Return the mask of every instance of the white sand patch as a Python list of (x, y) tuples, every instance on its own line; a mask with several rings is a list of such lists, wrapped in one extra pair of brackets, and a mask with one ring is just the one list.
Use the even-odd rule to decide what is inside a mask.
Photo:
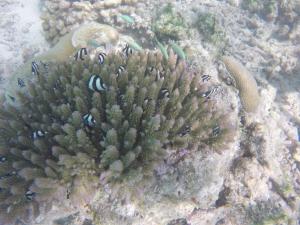
[(0, 37), (1, 35), (0, 44), (1, 49), (0, 56), (0, 76), (1, 84), (3, 84), (7, 81), (9, 77), (22, 63), (30, 58), (35, 54), (48, 48), (48, 45), (45, 41), (42, 33), (42, 29), (40, 17), (40, 0), (21, 0), (7, 1), (3, 0), (0, 5)]

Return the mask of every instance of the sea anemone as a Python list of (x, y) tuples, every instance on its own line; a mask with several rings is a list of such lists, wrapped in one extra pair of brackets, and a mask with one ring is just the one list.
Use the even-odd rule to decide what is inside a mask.
[(214, 103), (208, 97), (198, 72), (190, 69), (171, 52), (168, 61), (161, 54), (150, 52), (140, 52), (126, 57), (117, 53), (107, 54), (102, 65), (96, 60), (87, 59), (49, 65), (48, 71), (40, 74), (17, 93), (15, 102), (11, 103), (1, 100), (0, 119), (0, 189), (0, 221), (6, 221), (10, 224), (20, 217), (27, 222), (38, 215), (40, 206), (50, 204), (55, 193), (66, 191), (66, 187), (77, 177), (100, 176), (104, 173), (106, 182), (117, 181), (127, 171), (142, 166), (150, 165), (155, 161), (162, 159), (167, 148), (174, 149), (198, 147), (205, 144), (212, 145), (220, 140), (225, 131), (219, 123), (221, 116)]

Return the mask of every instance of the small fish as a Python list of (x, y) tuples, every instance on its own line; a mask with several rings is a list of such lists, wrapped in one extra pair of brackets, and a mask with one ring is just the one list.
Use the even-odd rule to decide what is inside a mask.
[(213, 126), (212, 132), (212, 136), (215, 137), (219, 135), (220, 133), (220, 128), (217, 124), (214, 128)]
[(7, 96), (11, 101), (15, 102), (16, 99), (14, 99), (16, 98), (10, 95), (8, 93)]
[(99, 52), (98, 57), (99, 64), (103, 64), (105, 59), (106, 55), (105, 53), (100, 53)]
[(47, 133), (41, 130), (37, 130), (33, 132), (32, 135), (33, 139), (41, 138), (45, 136), (46, 134)]
[(102, 91), (106, 90), (106, 86), (100, 76), (96, 75), (92, 75), (89, 80), (88, 84), (88, 88), (94, 91)]
[(151, 66), (146, 69), (148, 74), (149, 72), (151, 74), (155, 69), (156, 71), (156, 78), (155, 79), (156, 81), (160, 79), (164, 78), (164, 74), (163, 76), (164, 71), (165, 70), (161, 71), (152, 66)]
[(17, 83), (18, 81), (18, 86), (21, 88), (26, 86), (24, 80), (23, 80), (20, 78), (18, 78)]
[(158, 46), (158, 47), (160, 50), (163, 56), (166, 60), (168, 60), (168, 56), (169, 58), (167, 50), (156, 38), (156, 42)]
[(218, 86), (215, 87), (207, 91), (201, 95), (202, 97), (206, 98), (210, 98), (210, 96), (216, 92), (219, 88)]
[(202, 82), (208, 81), (212, 78), (211, 77), (210, 75), (202, 75), (201, 78), (202, 78)]
[(185, 126), (183, 130), (180, 132), (179, 136), (182, 137), (186, 136), (189, 132), (190, 134), (191, 129), (191, 126), (187, 126), (189, 125)]
[(153, 99), (151, 98), (147, 98), (149, 97), (145, 98), (144, 103), (146, 106), (148, 103), (149, 102)]
[(126, 95), (122, 94), (117, 95), (119, 96), (119, 100), (121, 104), (124, 104), (125, 100), (125, 96)]
[(181, 59), (185, 60), (186, 58), (185, 54), (181, 47), (176, 44), (175, 42), (171, 42), (171, 46), (174, 51)]
[(78, 50), (74, 56), (74, 57), (77, 62), (78, 59), (83, 60), (84, 60), (84, 56), (88, 55), (87, 54), (87, 49), (86, 48), (82, 48)]
[(118, 75), (116, 76), (120, 76), (123, 71), (125, 71), (125, 67), (121, 65), (120, 65), (117, 70), (116, 74)]
[(169, 98), (170, 96), (169, 91), (168, 90), (164, 88), (165, 89), (161, 89), (160, 94), (160, 99), (165, 98)]
[(156, 67), (150, 66), (149, 66), (147, 69), (147, 71), (151, 73), (151, 71), (152, 73), (155, 68)]
[(126, 45), (122, 50), (122, 51), (125, 55), (127, 57), (133, 53), (132, 47), (131, 49), (127, 43)]
[(157, 69), (156, 77), (156, 81), (161, 79), (165, 79), (164, 78), (163, 72), (162, 72), (158, 70)]
[(135, 22), (133, 18), (127, 15), (122, 14), (118, 16), (125, 21), (130, 24), (133, 24)]
[(35, 195), (35, 192), (29, 191), (28, 190), (25, 194), (26, 199), (31, 201), (31, 199), (32, 201)]
[(127, 42), (129, 46), (129, 47), (138, 51), (142, 51), (143, 49), (139, 44), (133, 41), (129, 41)]
[(0, 162), (4, 162), (8, 159), (4, 156), (1, 156), (0, 158)]
[(35, 61), (34, 60), (31, 64), (31, 70), (33, 75), (37, 75), (37, 77), (40, 73), (39, 72), (39, 67), (37, 62)]
[(297, 127), (298, 140), (300, 143), (300, 127)]
[(90, 127), (94, 127), (96, 124), (96, 122), (94, 118), (91, 114), (86, 114), (83, 116), (83, 120), (85, 125)]
[(67, 199), (71, 198), (70, 197), (71, 192), (69, 191), (71, 190), (67, 189)]

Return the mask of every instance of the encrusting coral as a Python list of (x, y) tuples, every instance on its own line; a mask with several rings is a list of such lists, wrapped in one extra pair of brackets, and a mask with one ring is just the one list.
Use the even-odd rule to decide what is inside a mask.
[(0, 153), (1, 157), (0, 168), (0, 221), (8, 221), (9, 225), (19, 218), (29, 221), (38, 215), (40, 206), (50, 204), (56, 195), (68, 196), (65, 192), (76, 177), (100, 177), (107, 182), (120, 179), (122, 174), (138, 165), (146, 166), (162, 158), (166, 149), (196, 148), (207, 144), (211, 146), (221, 140), (226, 131), (219, 122), (224, 119), (222, 113), (209, 98), (209, 93), (204, 91), (200, 76), (197, 71), (190, 69), (171, 52), (168, 61), (159, 53), (138, 52), (127, 57), (118, 53), (108, 53), (103, 62), (99, 63), (98, 59), (91, 60), (87, 57), (83, 60), (76, 60), (50, 65), (47, 72), (41, 73), (18, 92), (15, 103), (10, 103), (2, 99), (0, 113)]

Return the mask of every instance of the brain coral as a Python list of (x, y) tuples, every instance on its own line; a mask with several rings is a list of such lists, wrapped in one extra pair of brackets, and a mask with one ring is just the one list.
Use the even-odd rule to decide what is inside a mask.
[(256, 81), (250, 72), (238, 61), (234, 58), (230, 56), (223, 56), (222, 60), (230, 73), (234, 78), (236, 82), (237, 88), (238, 88), (240, 92), (240, 96), (242, 104), (246, 112), (254, 112), (258, 109), (260, 99), (257, 85)]
[(168, 62), (160, 54), (142, 52), (128, 57), (115, 53), (108, 54), (102, 64), (95, 60), (72, 61), (51, 65), (48, 72), (40, 73), (34, 81), (30, 82), (18, 93), (14, 104), (1, 100), (0, 119), (0, 191), (0, 220), (12, 224), (18, 218), (28, 221), (38, 215), (41, 205), (50, 204), (55, 192), (64, 192), (66, 186), (79, 176), (99, 176), (104, 173), (107, 180), (116, 182), (128, 170), (140, 166), (150, 165), (152, 161), (161, 159), (166, 149), (175, 149), (211, 144), (218, 140), (224, 133), (222, 127), (215, 127), (221, 117), (213, 102), (203, 96), (203, 85), (199, 80), (200, 75), (195, 71), (188, 69), (183, 61), (178, 61), (175, 55), (171, 53)]

